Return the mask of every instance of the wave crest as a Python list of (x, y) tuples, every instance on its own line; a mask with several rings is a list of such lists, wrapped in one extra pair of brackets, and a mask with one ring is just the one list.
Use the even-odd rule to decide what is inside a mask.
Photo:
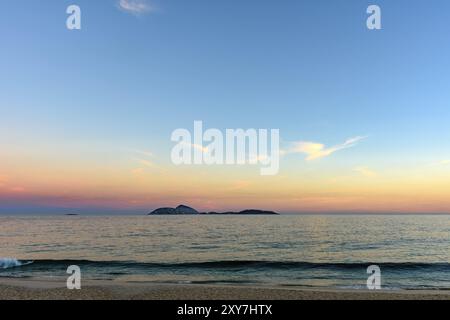
[(130, 268), (151, 269), (155, 268), (162, 269), (170, 269), (174, 268), (183, 269), (244, 269), (248, 268), (253, 269), (321, 269), (340, 270), (365, 269), (370, 265), (374, 264), (379, 265), (382, 269), (398, 270), (450, 270), (450, 263), (446, 262), (427, 263), (411, 262), (382, 262), (378, 263), (366, 262), (346, 262), (342, 263), (330, 262), (285, 261), (263, 261), (241, 260), (205, 261), (179, 262), (172, 263), (156, 262), (120, 261), (102, 261), (80, 260), (35, 260), (33, 264), (37, 267), (49, 268), (72, 265), (86, 266), (96, 268), (109, 267)]
[(29, 264), (33, 263), (33, 261), (23, 261), (13, 258), (0, 258), (0, 269), (6, 269), (11, 268), (18, 267)]

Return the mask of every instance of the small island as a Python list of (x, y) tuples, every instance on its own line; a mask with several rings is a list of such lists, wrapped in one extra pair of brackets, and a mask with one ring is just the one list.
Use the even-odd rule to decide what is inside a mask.
[(233, 211), (225, 212), (200, 212), (195, 209), (185, 205), (180, 205), (175, 208), (165, 207), (156, 209), (147, 215), (279, 215), (279, 213), (272, 211), (249, 209), (237, 212), (231, 212)]

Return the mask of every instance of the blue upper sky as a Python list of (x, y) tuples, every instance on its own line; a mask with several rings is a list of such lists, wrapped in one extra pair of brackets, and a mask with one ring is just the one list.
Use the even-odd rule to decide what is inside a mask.
[[(366, 7), (374, 1), (183, 1), (159, 0), (148, 3), (157, 9), (138, 16), (119, 10), (116, 0), (88, 1), (19, 1), (10, 2), (0, 12), (0, 33), (3, 47), (0, 51), (1, 88), (0, 105), (4, 122), (7, 117), (9, 134), (20, 136), (28, 132), (44, 136), (62, 135), (68, 138), (81, 139), (94, 135), (99, 139), (148, 139), (149, 135), (166, 139), (168, 133), (176, 127), (185, 127), (196, 119), (204, 120), (210, 127), (245, 127), (280, 128), (284, 139), (313, 139), (330, 143), (357, 134), (376, 136), (383, 147), (406, 148), (408, 144), (425, 148), (439, 147), (448, 138), (450, 63), (449, 20), (450, 2), (439, 1), (376, 1), (382, 10), (382, 31), (368, 31), (365, 25)], [(82, 31), (68, 31), (65, 27), (66, 7), (74, 2), (82, 8)]]

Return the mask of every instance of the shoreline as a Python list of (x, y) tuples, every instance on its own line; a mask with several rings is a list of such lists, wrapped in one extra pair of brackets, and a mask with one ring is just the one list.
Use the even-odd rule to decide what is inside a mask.
[(68, 290), (65, 286), (65, 281), (46, 280), (31, 278), (0, 278), (0, 300), (201, 300), (341, 300), (450, 300), (450, 291), (446, 290), (379, 290), (375, 291), (351, 289), (311, 289), (297, 288), (224, 285), (165, 284), (159, 284), (140, 282), (129, 282), (98, 280), (89, 280), (83, 281), (81, 290)]

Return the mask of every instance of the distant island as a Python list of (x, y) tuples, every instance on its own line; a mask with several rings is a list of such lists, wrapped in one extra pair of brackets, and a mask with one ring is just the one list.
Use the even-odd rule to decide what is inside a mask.
[(182, 205), (177, 206), (179, 207), (173, 208), (166, 207), (164, 208), (158, 208), (147, 215), (278, 215), (280, 214), (272, 211), (249, 209), (237, 212), (200, 212), (195, 209), (188, 206)]

